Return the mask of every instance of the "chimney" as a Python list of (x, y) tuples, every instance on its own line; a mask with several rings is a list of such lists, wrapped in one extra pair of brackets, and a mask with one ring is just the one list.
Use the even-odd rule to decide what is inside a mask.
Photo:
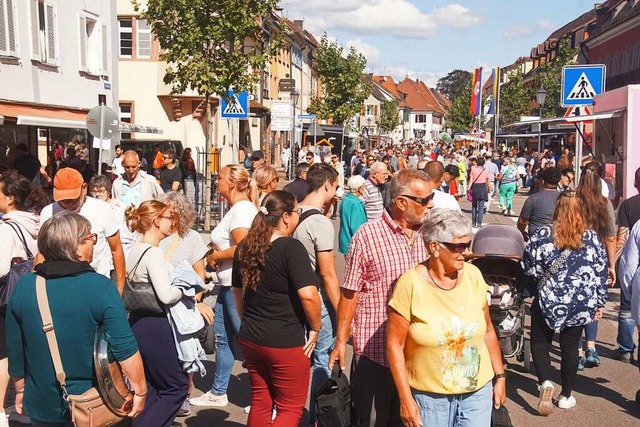
[(302, 31), (304, 30), (304, 20), (294, 20), (295, 25)]
[(383, 76), (382, 81), (385, 82), (387, 81), (387, 77), (385, 76)]

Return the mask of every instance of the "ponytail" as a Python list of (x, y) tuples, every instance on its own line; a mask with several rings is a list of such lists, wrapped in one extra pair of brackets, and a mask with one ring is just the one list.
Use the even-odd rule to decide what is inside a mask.
[(258, 186), (256, 180), (250, 177), (248, 181), (247, 195), (252, 203), (258, 208), (259, 204), (260, 191)]
[(126, 208), (125, 213), (125, 220), (130, 230), (136, 232), (143, 234), (152, 228), (155, 219), (167, 210), (167, 205), (157, 200), (148, 200), (140, 204), (137, 209), (133, 204)]

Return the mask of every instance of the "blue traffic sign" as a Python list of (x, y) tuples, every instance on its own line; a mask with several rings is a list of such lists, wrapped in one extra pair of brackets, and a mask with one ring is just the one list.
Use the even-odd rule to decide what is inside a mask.
[(313, 120), (317, 117), (313, 114), (299, 114), (298, 116), (297, 114), (297, 119), (302, 120)]
[(221, 98), (221, 117), (229, 119), (247, 119), (249, 116), (249, 101), (247, 92), (245, 91), (237, 93), (237, 94), (230, 90), (228, 93), (228, 100)]
[(605, 65), (573, 65), (563, 67), (562, 76), (562, 86), (561, 90), (562, 96), (562, 107), (593, 105), (594, 97), (605, 91), (605, 83), (606, 69)]

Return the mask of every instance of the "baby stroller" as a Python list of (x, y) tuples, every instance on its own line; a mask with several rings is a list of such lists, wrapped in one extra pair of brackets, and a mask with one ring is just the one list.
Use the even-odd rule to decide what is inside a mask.
[(523, 289), (518, 285), (522, 283), (523, 274), (520, 263), (524, 250), (525, 244), (521, 233), (515, 228), (505, 225), (494, 224), (484, 227), (477, 232), (473, 241), (470, 262), (479, 268), (486, 282), (489, 286), (488, 299), (490, 314), (502, 353), (504, 358), (516, 357), (518, 361), (523, 362), (525, 370), (530, 370), (531, 354), (530, 344), (525, 338), (524, 332), (525, 318), (525, 305), (523, 295)]

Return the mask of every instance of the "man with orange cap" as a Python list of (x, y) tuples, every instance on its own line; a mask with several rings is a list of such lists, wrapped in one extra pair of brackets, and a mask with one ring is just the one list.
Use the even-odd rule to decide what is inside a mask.
[[(55, 202), (42, 209), (40, 216), (41, 224), (57, 213), (67, 211), (77, 213), (86, 218), (91, 224), (91, 232), (97, 234), (97, 241), (94, 248), (94, 254), (91, 265), (96, 272), (105, 276), (112, 277), (111, 266), (111, 260), (113, 260), (114, 276), (118, 290), (122, 293), (125, 277), (125, 260), (119, 232), (119, 225), (114, 216), (110, 207), (106, 202), (87, 196), (87, 185), (78, 171), (72, 168), (61, 168), (55, 176), (54, 183), (53, 198)], [(36, 262), (43, 260), (39, 254)]]

